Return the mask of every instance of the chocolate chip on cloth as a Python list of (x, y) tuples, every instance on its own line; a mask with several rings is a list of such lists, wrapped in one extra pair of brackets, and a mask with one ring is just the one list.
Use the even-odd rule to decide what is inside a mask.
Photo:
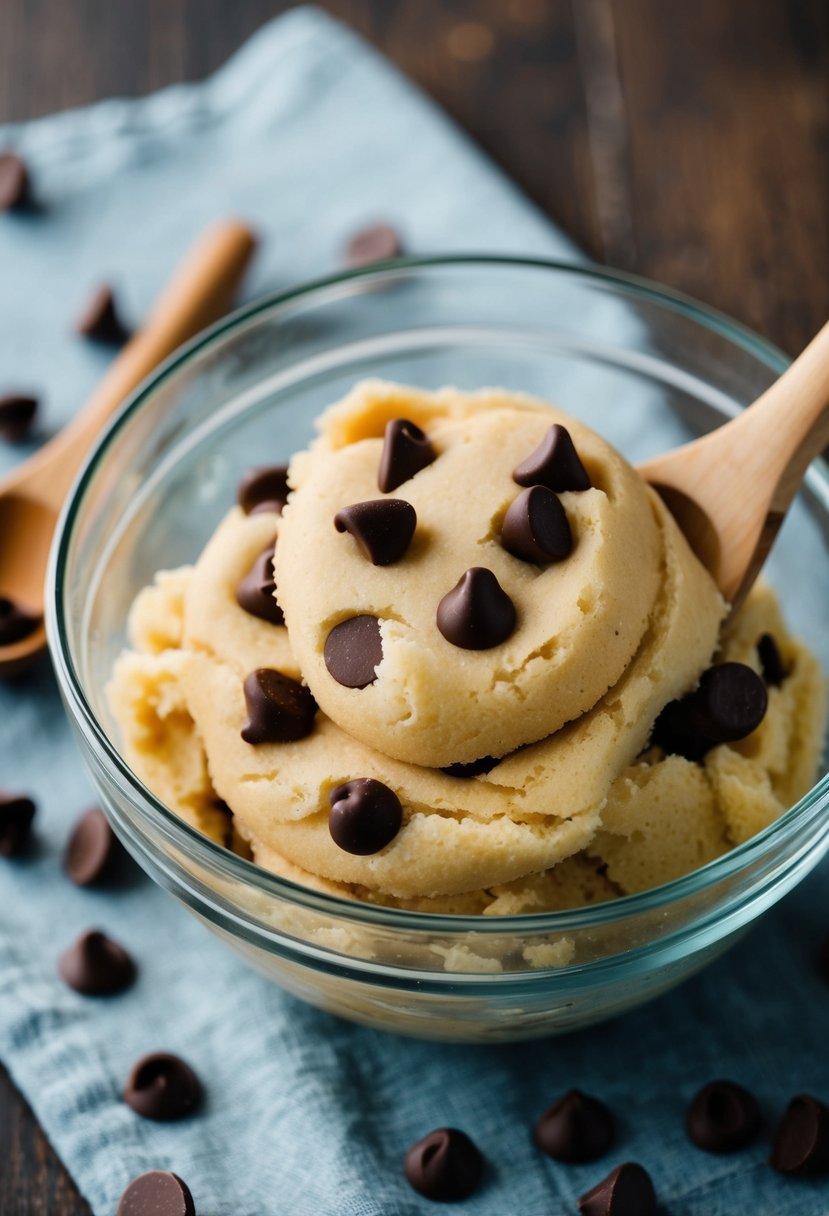
[(612, 1171), (605, 1179), (578, 1199), (580, 1216), (655, 1216), (657, 1210), (655, 1192), (650, 1176), (642, 1166), (636, 1163), (624, 1163)]
[(94, 806), (79, 817), (70, 836), (64, 855), (64, 869), (71, 881), (81, 887), (91, 886), (111, 875), (116, 863), (125, 856), (122, 847), (103, 811)]
[(571, 553), (573, 545), (571, 530), (563, 507), (557, 496), (546, 487), (536, 485), (526, 490), (515, 499), (506, 512), (501, 529), (501, 540), (505, 549), (518, 559), (543, 565), (563, 560)]
[(397, 231), (387, 224), (376, 224), (362, 230), (354, 235), (348, 243), (345, 252), (345, 265), (354, 269), (400, 256), (403, 251), (403, 243)]
[(489, 649), (504, 642), (514, 630), (516, 622), (516, 611), (511, 599), (501, 587), (495, 575), (484, 567), (475, 567), (466, 571), (454, 588), (443, 597), (438, 606), (436, 618), (438, 627), (444, 638), (453, 645), (464, 649), (477, 650)]
[(795, 1097), (790, 1101), (775, 1131), (770, 1159), (771, 1166), (778, 1172), (789, 1175), (814, 1176), (829, 1174), (829, 1108), (812, 1095), (803, 1094)]
[(198, 1076), (184, 1060), (173, 1054), (160, 1052), (147, 1055), (139, 1060), (133, 1067), (126, 1082), (123, 1095), (124, 1100), (131, 1109), (144, 1118), (161, 1122), (172, 1122), (188, 1116), (197, 1110), (203, 1098), (203, 1089)]
[(398, 796), (383, 783), (371, 778), (357, 778), (334, 788), (330, 793), (329, 831), (334, 842), (346, 852), (361, 856), (377, 854), (399, 834), (402, 823), (402, 808)]
[(562, 424), (554, 424), (548, 431), (541, 443), (528, 458), (513, 470), (513, 479), (520, 485), (530, 487), (537, 485), (544, 486), (557, 493), (569, 491), (585, 491), (591, 488), (592, 483), (577, 453), (569, 432)]
[(438, 1128), (414, 1144), (406, 1153), (404, 1159), (404, 1171), (407, 1181), (418, 1193), (431, 1200), (439, 1202), (461, 1201), (471, 1196), (480, 1186), (484, 1169), (484, 1157), (470, 1138), (462, 1131), (452, 1128)]
[(0, 211), (22, 209), (30, 200), (31, 195), (29, 174), (25, 163), (21, 157), (14, 153), (0, 153)]
[(534, 1128), (534, 1139), (537, 1146), (552, 1159), (567, 1163), (585, 1163), (598, 1159), (611, 1147), (615, 1134), (614, 1118), (607, 1106), (599, 1100), (576, 1089), (567, 1092), (549, 1107), (539, 1118)]
[(788, 673), (774, 637), (767, 632), (758, 639), (757, 650), (761, 665), (763, 678), (767, 686), (778, 687), (784, 682)]
[(104, 284), (96, 289), (76, 323), (76, 332), (82, 336), (99, 343), (116, 346), (124, 344), (130, 336), (130, 331), (120, 319), (113, 290), (110, 285)]
[(686, 1118), (686, 1128), (689, 1139), (699, 1148), (712, 1153), (728, 1153), (744, 1148), (754, 1140), (759, 1132), (761, 1121), (760, 1108), (754, 1096), (742, 1087), (728, 1080), (717, 1080), (709, 1083), (698, 1092), (689, 1106)]
[(117, 994), (127, 989), (135, 979), (136, 969), (131, 956), (117, 943), (98, 930), (92, 930), (83, 934), (58, 960), (58, 970), (61, 977), (72, 989), (84, 995), (95, 996), (105, 996)]
[(348, 532), (354, 537), (366, 557), (376, 566), (387, 566), (400, 560), (407, 551), (415, 532), (417, 520), (416, 512), (408, 502), (400, 499), (380, 499), (353, 504), (338, 511), (334, 520), (335, 528), (341, 533)]
[(297, 681), (276, 670), (261, 668), (250, 673), (243, 682), (248, 718), (241, 731), (242, 738), (251, 745), (266, 743), (295, 741), (304, 738), (312, 732), (317, 706), (309, 689)]
[(13, 393), (0, 396), (0, 437), (12, 443), (18, 442), (27, 436), (30, 430), (38, 408), (38, 400), (34, 396)]
[(255, 466), (248, 470), (240, 481), (237, 492), (237, 501), (246, 515), (260, 512), (271, 511), (280, 514), (287, 501), (289, 492), (287, 466)]
[(422, 429), (408, 419), (398, 418), (388, 422), (385, 429), (383, 446), (378, 473), (378, 487), (382, 493), (390, 493), (436, 460), (436, 454), (431, 443)]
[(21, 605), (5, 596), (0, 596), (0, 646), (10, 646), (31, 635), (41, 625), (42, 617), (31, 613)]
[(743, 663), (727, 662), (712, 667), (703, 673), (697, 689), (685, 697), (666, 706), (655, 723), (652, 740), (667, 753), (681, 755), (692, 761), (700, 761), (711, 748), (723, 743), (736, 742), (750, 735), (762, 723), (768, 704), (768, 697), (764, 681), (749, 667)]
[(196, 1210), (192, 1195), (185, 1182), (175, 1174), (164, 1171), (151, 1171), (139, 1176), (130, 1182), (121, 1197), (116, 1216), (196, 1216)]
[(5, 857), (16, 856), (23, 852), (28, 841), (32, 822), (36, 812), (36, 806), (32, 798), (0, 791), (0, 856)]
[(376, 669), (382, 660), (383, 653), (379, 619), (371, 615), (361, 614), (342, 621), (329, 632), (324, 646), (324, 659), (327, 670), (334, 680), (345, 687), (359, 689), (367, 687), (376, 680)]
[(270, 545), (257, 557), (249, 571), (237, 586), (236, 593), (237, 604), (250, 614), (275, 625), (284, 625), (284, 616), (275, 598), (275, 581), (273, 571), (273, 559), (276, 545)]

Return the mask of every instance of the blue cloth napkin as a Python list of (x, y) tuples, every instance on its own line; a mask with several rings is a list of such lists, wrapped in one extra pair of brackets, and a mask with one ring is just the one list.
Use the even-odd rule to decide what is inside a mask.
[[(769, 1120), (801, 1089), (829, 1098), (828, 994), (813, 961), (825, 924), (827, 868), (809, 879), (730, 955), (675, 993), (611, 1023), (563, 1039), (496, 1049), (422, 1044), (358, 1028), (304, 1006), (248, 970), (166, 894), (139, 875), (115, 893), (75, 890), (61, 874), (60, 856), (71, 822), (92, 798), (46, 664), (26, 680), (0, 687), (0, 786), (33, 793), (39, 803), (36, 847), (27, 857), (0, 865), (0, 1053), (97, 1216), (112, 1216), (125, 1182), (148, 1168), (172, 1169), (189, 1181), (202, 1216), (413, 1216), (437, 1209), (408, 1189), (400, 1163), (407, 1145), (437, 1125), (458, 1125), (474, 1137), (491, 1165), (485, 1187), (462, 1208), (475, 1216), (562, 1216), (576, 1212), (576, 1198), (619, 1160), (639, 1160), (648, 1168), (670, 1216), (731, 1216), (739, 1212), (824, 1216), (829, 1200), (827, 1183), (779, 1179), (766, 1165), (767, 1139), (740, 1155), (712, 1158), (690, 1147), (682, 1130), (685, 1105), (700, 1084), (716, 1076), (733, 1077), (758, 1093)], [(31, 164), (43, 208), (37, 215), (0, 217), (0, 386), (46, 390), (41, 438), (67, 421), (99, 376), (107, 358), (68, 333), (69, 320), (96, 279), (114, 279), (129, 315), (139, 319), (197, 229), (216, 216), (234, 212), (249, 219), (266, 236), (248, 291), (257, 294), (331, 269), (348, 234), (377, 217), (398, 224), (411, 251), (475, 249), (577, 257), (576, 251), (429, 103), (353, 35), (314, 10), (300, 9), (267, 26), (207, 83), (167, 89), (143, 101), (117, 101), (0, 130), (0, 147), (18, 146)], [(574, 1085), (605, 1098), (621, 1118), (621, 1136), (611, 1158), (590, 1167), (558, 1167), (533, 1149), (528, 1129), (551, 1099)], [(141, 1121), (119, 1099), (131, 1062), (156, 1048), (182, 1053), (203, 1077), (208, 1094), (204, 1113), (169, 1127)], [(56, 979), (55, 958), (80, 930), (103, 926), (133, 952), (141, 967), (133, 990), (108, 1001), (84, 1000)], [(1, 451), (0, 471), (21, 454)]]

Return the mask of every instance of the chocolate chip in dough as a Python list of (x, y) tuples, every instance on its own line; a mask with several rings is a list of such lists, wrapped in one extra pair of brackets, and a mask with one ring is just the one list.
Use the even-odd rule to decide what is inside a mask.
[(529, 487), (541, 485), (556, 493), (571, 491), (584, 491), (591, 488), (591, 481), (578, 455), (568, 430), (560, 424), (554, 424), (549, 429), (539, 445), (528, 458), (513, 470), (513, 479), (520, 485)]
[(58, 970), (61, 977), (72, 989), (84, 995), (100, 996), (120, 993), (130, 986), (135, 976), (135, 965), (130, 955), (117, 943), (98, 930), (93, 930), (83, 934), (58, 960)]
[(240, 481), (237, 492), (237, 502), (246, 515), (270, 511), (280, 514), (287, 501), (289, 492), (287, 466), (255, 466), (248, 470)]
[(497, 757), (486, 756), (470, 762), (459, 762), (445, 766), (440, 770), (445, 774), (457, 778), (472, 778), (490, 772), (500, 761)]
[(767, 686), (778, 687), (784, 682), (788, 673), (774, 637), (767, 632), (761, 636), (757, 643), (757, 650), (761, 665), (763, 678)]
[(566, 513), (558, 497), (544, 486), (536, 485), (523, 491), (512, 503), (506, 513), (501, 527), (501, 542), (504, 548), (514, 556), (524, 561), (544, 565), (563, 560), (571, 553), (573, 545), (571, 531)]
[(64, 869), (71, 881), (81, 887), (92, 886), (110, 875), (116, 863), (123, 858), (123, 849), (103, 811), (97, 807), (93, 807), (80, 816), (71, 833), (64, 855)]
[(108, 345), (121, 346), (130, 336), (129, 331), (119, 316), (113, 290), (110, 285), (104, 284), (95, 290), (76, 323), (76, 329), (79, 334), (93, 341)]
[(0, 396), (0, 437), (10, 442), (15, 443), (25, 438), (30, 430), (38, 408), (38, 402), (36, 398), (28, 395), (11, 393)]
[(417, 519), (414, 507), (403, 499), (387, 498), (353, 504), (338, 511), (334, 519), (335, 528), (341, 533), (347, 532), (352, 535), (367, 558), (376, 566), (388, 566), (400, 560), (406, 552), (414, 535)]
[(324, 647), (324, 660), (329, 674), (340, 684), (346, 687), (360, 689), (372, 684), (377, 678), (375, 670), (382, 660), (383, 654), (379, 619), (371, 615), (361, 614), (342, 621), (329, 632)]
[(5, 596), (0, 596), (0, 646), (10, 646), (31, 635), (41, 625), (42, 617), (31, 613), (21, 605)]
[(357, 778), (336, 787), (330, 793), (329, 831), (336, 844), (347, 853), (362, 856), (378, 853), (394, 839), (400, 830), (402, 822), (402, 808), (398, 796), (383, 783), (371, 778)]
[(813, 1096), (803, 1093), (790, 1101), (775, 1131), (770, 1161), (771, 1166), (779, 1172), (790, 1175), (815, 1176), (829, 1174), (829, 1108)]
[(686, 1128), (689, 1139), (699, 1148), (712, 1153), (730, 1153), (744, 1148), (754, 1140), (759, 1132), (761, 1121), (760, 1108), (754, 1096), (742, 1087), (728, 1080), (718, 1080), (709, 1083), (700, 1090), (689, 1105), (686, 1118)]
[(309, 689), (297, 681), (276, 670), (261, 668), (250, 673), (243, 682), (248, 718), (241, 731), (243, 741), (253, 745), (266, 743), (295, 741), (306, 737), (312, 731), (317, 705)]
[(275, 579), (272, 566), (276, 546), (272, 544), (257, 557), (249, 571), (236, 587), (236, 601), (247, 613), (275, 625), (284, 625), (284, 616), (275, 598)]
[(0, 211), (19, 210), (27, 206), (31, 200), (30, 180), (28, 171), (25, 163), (20, 156), (14, 153), (0, 153)]
[(122, 1194), (117, 1211), (116, 1216), (196, 1216), (196, 1209), (190, 1190), (182, 1179), (173, 1173), (161, 1171), (150, 1171), (132, 1180)]
[(650, 1176), (644, 1168), (636, 1163), (624, 1163), (612, 1171), (605, 1179), (578, 1199), (580, 1216), (656, 1216), (656, 1196)]
[(607, 1106), (599, 1100), (578, 1090), (570, 1090), (549, 1107), (539, 1118), (534, 1128), (534, 1139), (537, 1146), (552, 1159), (567, 1163), (584, 1163), (594, 1161), (608, 1151), (614, 1139), (615, 1129), (613, 1117)]
[(23, 852), (28, 841), (32, 822), (36, 811), (36, 806), (33, 799), (0, 791), (0, 856), (5, 857), (16, 856)]
[(488, 649), (500, 644), (508, 638), (515, 628), (516, 614), (512, 601), (491, 571), (482, 567), (473, 567), (465, 572), (454, 588), (443, 597), (438, 606), (436, 617), (438, 629), (446, 640), (459, 648), (475, 650)]
[(426, 434), (414, 423), (406, 419), (394, 419), (387, 423), (384, 434), (384, 443), (378, 473), (378, 486), (381, 492), (390, 493), (436, 460), (436, 454)]
[(478, 1188), (483, 1177), (484, 1159), (473, 1141), (462, 1131), (452, 1128), (437, 1128), (407, 1150), (404, 1160), (405, 1177), (414, 1190), (428, 1199), (440, 1202), (460, 1201), (470, 1197)]
[(713, 747), (723, 743), (739, 741), (753, 732), (761, 724), (767, 708), (768, 696), (764, 682), (749, 666), (739, 663), (729, 662), (714, 666), (704, 672), (697, 689), (685, 697), (670, 703), (664, 708), (655, 723), (652, 740), (669, 754), (681, 755), (692, 761), (699, 761)]
[(195, 1072), (182, 1058), (169, 1053), (160, 1052), (146, 1055), (133, 1066), (126, 1083), (123, 1094), (124, 1100), (131, 1109), (144, 1118), (161, 1122), (172, 1122), (188, 1116), (196, 1110), (201, 1102), (203, 1094), (202, 1086)]
[(382, 261), (399, 257), (403, 251), (403, 244), (399, 233), (388, 224), (374, 224), (356, 233), (347, 244), (344, 260), (347, 266), (354, 269)]

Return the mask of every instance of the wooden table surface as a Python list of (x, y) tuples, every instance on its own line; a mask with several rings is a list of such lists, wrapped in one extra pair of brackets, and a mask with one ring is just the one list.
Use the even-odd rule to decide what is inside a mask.
[[(430, 93), (535, 200), (597, 259), (661, 280), (731, 314), (794, 354), (829, 316), (829, 6), (822, 0), (413, 0), (323, 0), (323, 6), (352, 24)], [(198, 79), (217, 65), (268, 17), (292, 5), (275, 0), (0, 0), (0, 122), (18, 120), (114, 94), (140, 94), (179, 79)], [(5, 1074), (0, 1075), (0, 1216), (82, 1216), (89, 1211)]]

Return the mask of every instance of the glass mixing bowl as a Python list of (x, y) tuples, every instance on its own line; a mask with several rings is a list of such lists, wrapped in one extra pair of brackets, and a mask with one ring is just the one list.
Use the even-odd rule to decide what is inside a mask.
[[(653, 890), (584, 910), (512, 917), (446, 917), (358, 904), (302, 888), (226, 851), (183, 823), (137, 780), (119, 751), (119, 734), (103, 691), (125, 639), (127, 608), (155, 571), (192, 561), (233, 499), (239, 474), (252, 463), (282, 462), (311, 438), (314, 416), (366, 375), (429, 387), (498, 385), (539, 394), (595, 427), (635, 461), (709, 429), (754, 399), (786, 367), (784, 356), (746, 330), (683, 297), (620, 274), (532, 260), (457, 257), (391, 263), (310, 284), (243, 309), (182, 349), (127, 403), (91, 456), (64, 511), (51, 561), (49, 635), (63, 696), (100, 796), (119, 835), (145, 870), (245, 958), (292, 993), (330, 1011), (383, 1029), (446, 1040), (499, 1041), (563, 1032), (626, 1010), (672, 987), (717, 956), (815, 865), (829, 845), (829, 777), (757, 837), (692, 874)], [(829, 600), (829, 477), (818, 462), (785, 524), (769, 566), (792, 628), (810, 644), (829, 671), (825, 607)]]

